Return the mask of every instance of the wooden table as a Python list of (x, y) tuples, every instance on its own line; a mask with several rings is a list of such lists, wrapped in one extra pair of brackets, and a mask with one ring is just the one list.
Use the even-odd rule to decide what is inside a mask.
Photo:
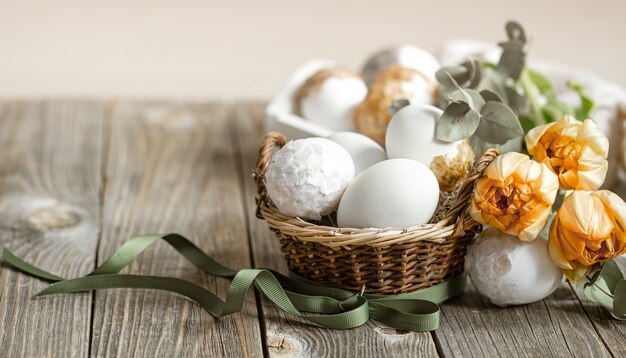
[[(265, 267), (287, 271), (276, 239), (254, 214), (254, 186), (251, 176), (258, 145), (263, 135), (263, 103), (249, 104), (97, 101), (0, 102), (0, 243), (36, 265), (68, 278), (86, 274), (129, 238), (143, 233), (178, 232), (191, 238), (205, 251), (230, 267)], [(249, 295), (242, 312), (217, 320), (188, 300), (172, 294), (147, 290), (117, 289), (33, 299), (29, 297), (47, 284), (2, 265), (0, 272), (0, 350), (2, 357), (166, 356), (311, 356), (315, 357), (416, 356), (565, 356), (593, 357), (626, 355), (626, 322), (617, 322), (566, 284), (545, 300), (526, 306), (501, 309), (490, 304), (471, 288), (463, 297), (443, 305), (441, 328), (434, 333), (410, 333), (371, 322), (357, 329), (344, 331), (315, 328), (281, 312), (257, 295)], [(187, 263), (166, 244), (157, 244), (130, 266), (125, 272), (182, 277), (199, 283), (225, 297), (227, 280), (209, 278)]]

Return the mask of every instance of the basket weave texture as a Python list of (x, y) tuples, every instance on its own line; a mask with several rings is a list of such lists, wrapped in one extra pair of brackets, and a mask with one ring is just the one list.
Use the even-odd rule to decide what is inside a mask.
[(287, 143), (287, 139), (280, 133), (270, 132), (262, 142), (254, 175), (257, 186), (257, 217), (264, 219), (280, 241), (289, 269), (301, 276), (327, 286), (335, 287), (355, 292), (390, 295), (413, 291), (440, 283), (461, 273), (464, 267), (464, 258), (468, 244), (480, 230), (480, 225), (468, 215), (467, 209), (476, 179), (481, 177), (485, 169), (499, 154), (495, 149), (488, 150), (478, 159), (457, 191), (448, 196), (442, 193), (440, 203), (431, 223), (410, 227), (400, 231), (387, 228), (339, 228), (306, 221), (279, 213), (266, 192), (264, 174), (270, 162), (273, 152)]

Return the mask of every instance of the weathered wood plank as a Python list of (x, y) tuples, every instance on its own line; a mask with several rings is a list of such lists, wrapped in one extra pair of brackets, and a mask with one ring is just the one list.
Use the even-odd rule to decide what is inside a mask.
[[(107, 190), (104, 198), (102, 238), (98, 255), (100, 262), (132, 236), (153, 232), (177, 232), (189, 237), (204, 250), (230, 267), (250, 267), (250, 259), (245, 214), (237, 164), (228, 129), (225, 106), (219, 105), (179, 104), (142, 104), (136, 103), (117, 103), (109, 121), (111, 138), (106, 169)], [(141, 356), (145, 357), (190, 356), (225, 357), (262, 355), (261, 335), (254, 295), (248, 296), (243, 312), (216, 320), (190, 301), (169, 293), (143, 290), (111, 290), (96, 292), (92, 351), (95, 356)], [(179, 277), (198, 282), (225, 298), (228, 282), (208, 277), (187, 263), (166, 244), (157, 244), (130, 266), (125, 272)]]
[[(60, 102), (0, 103), (0, 246), (6, 246), (19, 256), (36, 265), (63, 276), (72, 277), (86, 274), (94, 268), (99, 226), (103, 124), (104, 109), (101, 102)], [(32, 295), (48, 284), (2, 265), (0, 269), (0, 349), (2, 357), (80, 357), (88, 355), (91, 323), (92, 293), (86, 293), (31, 299)]]
[[(373, 321), (357, 329), (344, 331), (324, 329), (305, 324), (303, 320), (289, 316), (278, 310), (269, 301), (262, 299), (267, 348), (270, 356), (355, 357), (436, 356), (437, 352), (431, 334), (407, 332), (385, 327)], [(238, 104), (235, 108), (236, 129), (241, 156), (242, 171), (244, 175), (245, 197), (249, 221), (252, 251), (255, 266), (271, 268), (286, 273), (287, 269), (276, 238), (268, 229), (265, 222), (256, 218), (254, 214), (255, 210), (254, 198), (255, 188), (251, 175), (257, 157), (258, 147), (264, 134), (263, 127), (263, 104), (254, 105)]]
[(446, 356), (510, 357), (606, 357), (610, 355), (568, 284), (564, 283), (554, 294), (542, 301), (527, 305), (503, 308), (491, 304), (470, 285), (463, 296), (442, 306), (443, 311), (441, 328), (435, 332), (435, 337), (442, 353)]

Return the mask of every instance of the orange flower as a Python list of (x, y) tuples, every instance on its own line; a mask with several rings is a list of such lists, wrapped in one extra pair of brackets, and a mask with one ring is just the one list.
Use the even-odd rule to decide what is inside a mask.
[(577, 282), (588, 274), (596, 263), (607, 261), (626, 252), (626, 204), (619, 196), (609, 191), (604, 190), (595, 192), (587, 191), (575, 191), (567, 197), (558, 211), (550, 228), (549, 241), (549, 252), (554, 262), (563, 269), (565, 275), (573, 282)]
[(473, 219), (481, 223), (490, 225), (508, 234), (513, 235), (524, 241), (529, 241), (535, 239), (545, 225), (547, 220), (558, 189), (558, 178), (547, 166), (533, 161), (526, 155), (514, 152), (510, 152), (499, 156), (488, 166), (483, 177), (477, 180), (471, 202), (470, 213)]
[(588, 190), (594, 190), (599, 188), (605, 180), (608, 168), (608, 163), (607, 159), (609, 147), (609, 143), (607, 138), (595, 122), (589, 119), (582, 122), (570, 116), (565, 116), (555, 122), (534, 128), (526, 135), (525, 139), (529, 153), (533, 156), (536, 161), (546, 164), (558, 175), (561, 188), (565, 189)]

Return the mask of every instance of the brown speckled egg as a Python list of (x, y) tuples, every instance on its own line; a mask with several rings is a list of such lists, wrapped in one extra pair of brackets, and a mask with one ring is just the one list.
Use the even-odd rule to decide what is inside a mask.
[(394, 101), (400, 99), (407, 99), (412, 104), (431, 104), (435, 102), (437, 93), (437, 85), (417, 70), (405, 67), (398, 64), (392, 64), (379, 73), (369, 88), (368, 93), (364, 101), (355, 109), (354, 120), (357, 130), (373, 139), (380, 144), (384, 145), (387, 126), (392, 117), (389, 108)]

